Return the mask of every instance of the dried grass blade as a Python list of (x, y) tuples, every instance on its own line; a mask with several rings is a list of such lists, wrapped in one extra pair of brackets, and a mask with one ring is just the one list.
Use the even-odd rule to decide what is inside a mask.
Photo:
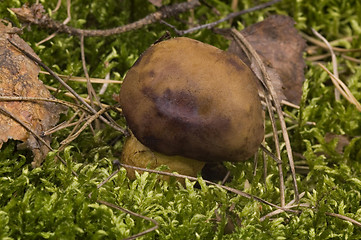
[(361, 105), (358, 101), (353, 95), (345, 83), (343, 83), (340, 79), (335, 76), (323, 65), (319, 63), (318, 64), (321, 68), (327, 72), (336, 88), (340, 91), (341, 95), (345, 97), (350, 103), (355, 105), (356, 109), (361, 112)]
[[(332, 61), (333, 71), (334, 77), (335, 75), (338, 79), (339, 77), (338, 70), (337, 61), (336, 57), (331, 45), (330, 44), (326, 38), (325, 38), (319, 33), (314, 29), (312, 27), (312, 32), (325, 43), (328, 48), (328, 49), (330, 52)], [(335, 92), (335, 98), (338, 102), (340, 99), (340, 92), (339, 92), (336, 87)]]
[(287, 130), (287, 128), (282, 111), (281, 106), (274, 89), (270, 78), (262, 61), (257, 53), (249, 43), (243, 36), (240, 32), (235, 29), (231, 30), (232, 35), (236, 41), (240, 41), (244, 46), (251, 54), (255, 59), (262, 73), (264, 79), (263, 84), (269, 92), (271, 97), (274, 102), (281, 126), (283, 134), (283, 139), (284, 139), (288, 157), (290, 168), (292, 174), (294, 189), (294, 194), (297, 203), (299, 200), (299, 196), (297, 182), (295, 169), (293, 157), (292, 150)]

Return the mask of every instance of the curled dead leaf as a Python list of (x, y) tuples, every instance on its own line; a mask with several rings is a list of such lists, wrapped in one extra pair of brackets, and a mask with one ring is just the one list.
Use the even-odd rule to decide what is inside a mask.
[[(283, 100), (285, 99), (295, 104), (299, 104), (302, 93), (302, 85), (304, 81), (304, 71), (305, 65), (303, 57), (303, 52), (306, 46), (306, 43), (294, 26), (294, 20), (288, 16), (278, 15), (273, 15), (263, 21), (250, 26), (241, 31), (241, 32), (260, 56), (266, 67), (278, 96), (279, 100)], [(232, 41), (228, 50), (229, 51), (237, 55), (258, 75), (260, 74), (255, 65), (247, 56), (234, 40)]]
[[(39, 68), (36, 64), (21, 53), (7, 40), (10, 39), (19, 46), (28, 52), (35, 56), (36, 55), (29, 45), (16, 34), (10, 24), (6, 25), (5, 22), (0, 22), (0, 97), (34, 97), (53, 98), (50, 93), (38, 78)], [(13, 101), (0, 101), (0, 108), (4, 111), (8, 112), (18, 120), (25, 124), (38, 135), (54, 126), (58, 121), (60, 113), (64, 111), (63, 108), (53, 103), (45, 102)], [(0, 113), (0, 147), (10, 139), (19, 140), (25, 142), (32, 151), (34, 156), (32, 165), (35, 167), (39, 166), (49, 150), (45, 145), (38, 141), (34, 135), (30, 133), (16, 121), (10, 117)], [(42, 138), (49, 143), (51, 137)]]

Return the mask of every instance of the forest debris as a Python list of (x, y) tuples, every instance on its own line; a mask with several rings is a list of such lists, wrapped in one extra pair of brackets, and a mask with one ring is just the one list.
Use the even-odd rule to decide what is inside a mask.
[[(10, 24), (6, 25), (5, 22), (0, 22), (0, 96), (5, 97), (35, 97), (52, 98), (50, 93), (38, 78), (39, 68), (36, 64), (21, 53), (7, 40), (10, 39), (18, 45), (38, 58), (33, 50), (17, 34), (13, 34), (13, 29)], [(63, 108), (53, 103), (41, 101), (42, 102), (16, 101), (2, 101), (0, 105), (2, 112), (8, 112), (19, 121), (23, 123), (40, 136), (42, 132), (54, 126), (58, 121), (60, 112), (63, 112)], [(4, 143), (11, 139), (23, 141), (32, 150), (34, 157), (32, 165), (35, 167), (39, 166), (49, 150), (46, 146), (38, 141), (34, 135), (29, 132), (17, 122), (4, 114), (0, 114), (0, 149)], [(50, 141), (50, 137), (45, 137), (44, 139), (48, 144)]]
[(20, 8), (11, 8), (10, 10), (14, 12), (20, 20), (26, 23), (30, 23), (35, 24), (42, 28), (56, 31), (59, 33), (66, 33), (70, 35), (74, 35), (88, 37), (92, 37), (99, 36), (104, 37), (112, 35), (119, 34), (133, 30), (138, 29), (145, 26), (159, 21), (163, 19), (172, 17), (188, 11), (200, 5), (200, 2), (197, 0), (192, 0), (188, 2), (183, 2), (167, 6), (163, 6), (160, 10), (150, 14), (143, 18), (129, 24), (109, 29), (102, 30), (82, 29), (75, 28), (65, 25), (60, 22), (53, 20), (50, 16), (45, 13), (44, 7), (40, 4), (35, 4), (29, 7), (28, 5), (24, 5)]
[[(225, 22), (240, 16), (244, 14), (260, 10), (271, 6), (281, 1), (282, 0), (271, 0), (271, 1), (260, 4), (253, 7), (236, 12), (233, 12), (229, 14), (225, 17), (214, 22), (208, 23), (201, 25), (185, 30), (180, 30), (174, 29), (176, 33), (180, 36), (186, 35), (202, 29), (211, 29), (223, 22)], [(202, 1), (202, 5), (203, 4), (209, 7), (210, 7), (215, 14), (219, 15), (219, 11), (217, 9), (213, 8), (208, 4), (207, 5), (206, 1)]]
[[(262, 61), (264, 62), (280, 101), (286, 99), (295, 104), (299, 103), (302, 93), (302, 87), (304, 79), (304, 71), (305, 65), (302, 54), (306, 46), (306, 44), (298, 32), (294, 27), (294, 20), (288, 16), (278, 15), (273, 15), (265, 20), (250, 26), (241, 31), (242, 35), (246, 38), (261, 57)], [(255, 64), (251, 58), (251, 61), (248, 57), (238, 45), (235, 41), (232, 41), (228, 51), (237, 55), (249, 66), (255, 71), (256, 75), (260, 74), (253, 65)]]

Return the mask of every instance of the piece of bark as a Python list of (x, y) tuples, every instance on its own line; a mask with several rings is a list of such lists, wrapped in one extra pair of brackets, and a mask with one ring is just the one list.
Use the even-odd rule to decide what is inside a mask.
[[(302, 93), (302, 87), (304, 80), (304, 73), (305, 63), (303, 57), (303, 52), (306, 46), (306, 42), (305, 41), (294, 27), (294, 21), (291, 17), (280, 15), (273, 15), (263, 21), (250, 26), (241, 31), (244, 36), (250, 43), (260, 56), (266, 67), (278, 95), (279, 100), (283, 100), (285, 99), (295, 104), (299, 104)], [(247, 56), (234, 40), (232, 41), (228, 50), (229, 51), (237, 55), (258, 75), (260, 74), (253, 65), (255, 65)]]
[[(50, 93), (38, 78), (39, 68), (33, 61), (29, 59), (16, 49), (8, 40), (9, 39), (26, 51), (37, 57), (35, 53), (27, 43), (19, 37), (11, 26), (4, 21), (0, 21), (0, 96), (5, 97), (7, 96), (11, 97), (15, 96), (20, 97), (32, 97), (53, 98)], [(40, 135), (45, 131), (54, 126), (58, 121), (60, 113), (64, 111), (63, 108), (53, 103), (45, 102), (13, 101), (0, 101), (0, 107), (25, 124), (36, 133)], [(32, 163), (33, 167), (39, 167), (49, 150), (46, 146), (40, 142), (22, 126), (10, 117), (0, 113), (0, 149), (4, 143), (11, 139), (23, 141), (32, 150), (34, 158)], [(50, 137), (43, 137), (46, 142), (50, 143)]]

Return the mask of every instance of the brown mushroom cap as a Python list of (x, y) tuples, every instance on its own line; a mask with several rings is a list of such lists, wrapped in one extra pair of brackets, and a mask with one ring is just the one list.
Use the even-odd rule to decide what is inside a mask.
[(256, 152), (264, 136), (263, 115), (260, 99), (257, 91), (256, 78), (251, 70), (237, 57), (207, 44), (188, 38), (181, 37), (157, 43), (144, 52), (127, 74), (120, 93), (120, 100), (124, 115), (132, 132), (141, 143), (153, 150), (168, 155), (179, 155), (207, 162), (226, 161), (244, 161)]

